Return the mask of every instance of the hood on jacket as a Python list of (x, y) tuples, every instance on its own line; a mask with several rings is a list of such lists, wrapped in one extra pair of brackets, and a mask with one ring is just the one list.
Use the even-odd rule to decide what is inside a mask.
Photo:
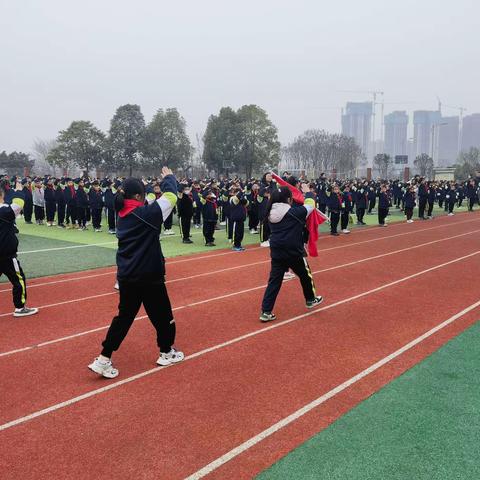
[(290, 209), (292, 207), (288, 204), (284, 203), (274, 203), (272, 206), (269, 216), (269, 221), (272, 223), (279, 223), (285, 216)]

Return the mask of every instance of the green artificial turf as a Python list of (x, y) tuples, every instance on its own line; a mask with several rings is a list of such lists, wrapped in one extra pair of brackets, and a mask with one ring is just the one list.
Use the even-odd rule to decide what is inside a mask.
[(469, 329), (372, 396), (258, 476), (257, 480), (289, 479), (314, 480), (442, 480), (459, 479), (472, 480), (480, 478), (480, 392), (478, 352), (480, 341), (480, 322)]

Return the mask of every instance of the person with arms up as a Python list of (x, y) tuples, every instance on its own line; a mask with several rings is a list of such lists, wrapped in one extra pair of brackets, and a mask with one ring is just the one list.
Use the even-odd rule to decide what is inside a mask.
[[(323, 300), (322, 296), (317, 296), (312, 274), (305, 255), (303, 231), (307, 218), (315, 208), (313, 199), (305, 199), (305, 205), (293, 205), (292, 192), (288, 187), (283, 186), (276, 190), (272, 191), (267, 209), (267, 217), (270, 224), (270, 237), (271, 269), (268, 284), (262, 302), (262, 310), (259, 321), (266, 322), (276, 320), (273, 308), (282, 284), (285, 272), (291, 269), (300, 280), (307, 308), (313, 308), (319, 305)], [(309, 185), (303, 184), (301, 188), (307, 190)]]
[(117, 193), (115, 204), (119, 216), (117, 226), (118, 249), (117, 254), (117, 275), (119, 286), (119, 313), (113, 319), (105, 339), (102, 344), (103, 348), (100, 355), (88, 366), (92, 371), (107, 378), (115, 378), (119, 373), (112, 363), (111, 359), (112, 353), (118, 349), (126, 336), (142, 304), (157, 333), (157, 344), (161, 352), (156, 364), (166, 366), (182, 361), (185, 355), (173, 347), (176, 333), (176, 327), (168, 294), (165, 283), (165, 263), (159, 238), (163, 221), (170, 215), (177, 201), (177, 181), (171, 170), (163, 166), (162, 196), (150, 204), (145, 205), (145, 186), (141, 180), (134, 178), (128, 178), (123, 182), (122, 191)]

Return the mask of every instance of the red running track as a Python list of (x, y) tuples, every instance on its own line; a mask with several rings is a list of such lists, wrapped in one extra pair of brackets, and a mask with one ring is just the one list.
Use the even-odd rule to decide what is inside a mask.
[[(372, 242), (351, 246), (359, 237), (342, 238), (344, 247), (324, 252), (312, 265), (313, 270), (332, 268), (339, 264), (352, 264), (315, 275), (320, 292), (326, 297), (325, 306), (313, 312), (305, 313), (297, 280), (283, 285), (276, 309), (280, 321), (266, 326), (258, 323), (258, 309), (269, 264), (245, 266), (245, 275), (233, 275), (237, 282), (230, 283), (231, 271), (215, 274), (216, 293), (232, 296), (178, 310), (176, 317), (179, 330), (178, 343), (192, 358), (170, 369), (150, 369), (156, 355), (151, 325), (145, 320), (138, 321), (115, 357), (124, 384), (105, 381), (90, 374), (85, 367), (97, 350), (103, 331), (0, 357), (1, 391), (9, 393), (2, 401), (2, 478), (91, 478), (102, 474), (122, 478), (183, 478), (196, 471), (441, 322), (478, 301), (479, 296), (469, 278), (477, 277), (480, 264), (478, 233), (480, 216), (474, 214), (436, 222), (399, 226), (394, 233), (416, 232), (412, 234), (392, 237), (394, 229), (365, 231), (361, 237)], [(452, 324), (309, 413), (212, 471), (211, 478), (249, 478), (322, 428), (476, 320), (479, 311), (473, 309)], [(61, 328), (66, 308), (51, 307), (29, 324), (30, 342), (44, 340), (44, 327)], [(68, 304), (68, 315), (76, 320), (69, 327), (93, 325), (91, 311), (97, 311), (96, 301), (89, 300)], [(170, 286), (174, 303), (181, 306), (182, 295), (210, 296), (204, 284), (182, 285), (179, 292)], [(26, 346), (22, 323), (5, 317), (0, 323), (9, 322), (9, 345)], [(266, 255), (263, 250), (228, 258), (261, 261)], [(103, 322), (107, 323), (114, 310), (114, 298), (106, 301)], [(52, 410), (28, 421), (25, 416), (53, 406)], [(333, 238), (320, 245), (326, 249), (341, 246)], [(45, 299), (56, 286), (37, 287)], [(185, 275), (173, 265), (169, 269), (169, 277)], [(260, 286), (256, 290), (234, 294), (247, 285)], [(236, 342), (221, 347), (221, 343), (237, 338)], [(74, 398), (92, 391), (87, 399)], [(197, 261), (193, 260), (189, 270), (195, 270)], [(113, 389), (94, 392), (108, 385)], [(58, 404), (75, 399), (69, 406)], [(386, 236), (383, 241), (372, 241), (380, 236)], [(288, 324), (283, 321), (299, 316)]]

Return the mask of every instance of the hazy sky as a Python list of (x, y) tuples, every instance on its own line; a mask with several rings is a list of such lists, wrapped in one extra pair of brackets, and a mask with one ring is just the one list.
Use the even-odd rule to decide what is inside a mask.
[[(138, 103), (148, 122), (158, 107), (177, 107), (186, 120), (191, 137), (204, 132), (208, 116), (227, 104), (237, 108), (243, 104), (255, 103), (266, 109), (279, 130), (280, 141), (287, 142), (307, 128), (324, 128), (330, 131), (340, 131), (340, 109), (348, 100), (361, 101), (371, 98), (366, 94), (345, 93), (341, 90), (385, 90), (385, 113), (398, 109), (435, 109), (437, 93), (445, 104), (466, 106), (469, 113), (480, 112), (480, 2), (476, 0), (255, 0), (228, 1), (212, 0), (185, 1), (137, 0), (0, 0), (0, 149), (29, 151), (35, 138), (50, 139), (74, 120), (90, 120), (105, 131), (116, 108), (124, 103)], [(458, 114), (455, 110), (444, 109), (447, 114)]]

